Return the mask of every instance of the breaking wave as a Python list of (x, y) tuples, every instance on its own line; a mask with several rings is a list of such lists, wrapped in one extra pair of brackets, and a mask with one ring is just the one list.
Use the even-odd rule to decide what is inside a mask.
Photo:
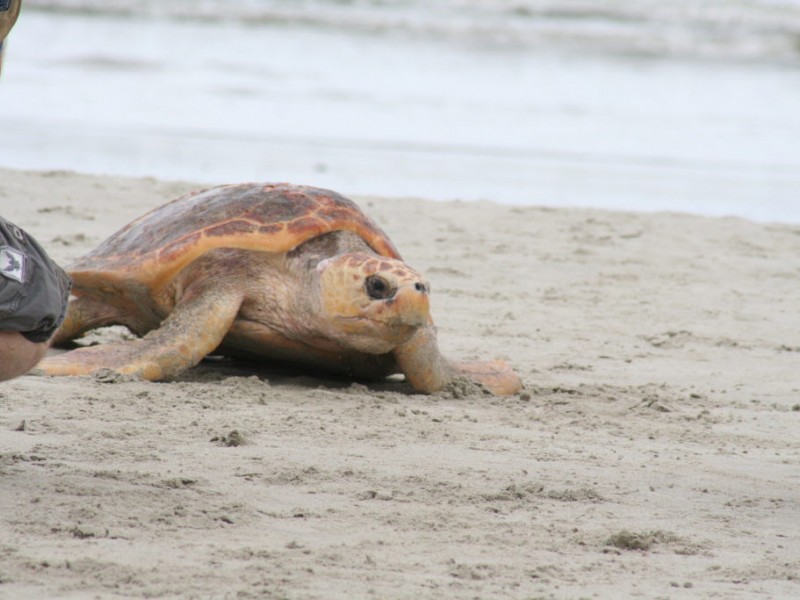
[(796, 63), (800, 60), (800, 0), (619, 0), (26, 0), (25, 9), (31, 10), (102, 16), (241, 23), (253, 27), (296, 26), (331, 28), (363, 34), (385, 34), (481, 46), (494, 46), (560, 52), (603, 53), (693, 59), (764, 61)]

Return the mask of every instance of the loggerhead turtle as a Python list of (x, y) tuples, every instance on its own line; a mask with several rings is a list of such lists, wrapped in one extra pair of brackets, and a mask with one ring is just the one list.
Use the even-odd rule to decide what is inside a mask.
[(185, 195), (132, 222), (68, 268), (75, 284), (65, 320), (55, 335), (53, 345), (62, 345), (99, 326), (123, 325), (142, 338), (133, 341), (80, 348), (44, 360), (39, 371), (51, 375), (84, 375), (106, 368), (151, 380), (168, 379), (199, 363), (208, 353), (262, 360), (292, 361), (359, 378), (377, 378), (400, 372), (420, 392), (437, 392), (461, 374), (499, 395), (516, 393), (522, 387), (519, 378), (504, 361), (452, 363), (441, 356), (429, 310), (429, 285), (422, 276), (406, 264), (386, 234), (350, 200), (328, 190), (286, 184), (245, 184), (221, 186)]

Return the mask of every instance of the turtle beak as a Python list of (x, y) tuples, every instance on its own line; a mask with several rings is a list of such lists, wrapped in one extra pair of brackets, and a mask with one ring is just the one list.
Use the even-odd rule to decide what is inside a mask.
[(423, 281), (418, 281), (414, 283), (402, 286), (391, 299), (385, 301), (387, 310), (394, 314), (394, 318), (387, 315), (387, 322), (394, 324), (399, 324), (414, 327), (421, 327), (428, 323), (430, 316), (429, 285)]

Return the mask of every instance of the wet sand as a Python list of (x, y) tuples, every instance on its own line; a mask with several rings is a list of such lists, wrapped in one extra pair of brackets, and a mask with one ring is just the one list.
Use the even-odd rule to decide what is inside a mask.
[[(162, 384), (104, 377), (56, 378), (27, 376), (0, 385), (0, 598), (691, 598), (787, 598), (800, 596), (800, 485), (797, 434), (800, 418), (799, 227), (665, 213), (648, 214), (359, 197), (359, 204), (388, 232), (410, 264), (429, 275), (433, 290), (433, 310), (444, 352), (454, 358), (504, 357), (525, 381), (526, 391), (510, 398), (414, 394), (402, 381), (366, 384), (252, 365), (209, 360), (177, 381)], [(199, 185), (144, 179), (105, 178), (69, 173), (0, 170), (1, 212), (36, 236), (60, 262), (66, 264), (145, 211)], [(96, 336), (99, 342), (122, 334), (117, 330)]]

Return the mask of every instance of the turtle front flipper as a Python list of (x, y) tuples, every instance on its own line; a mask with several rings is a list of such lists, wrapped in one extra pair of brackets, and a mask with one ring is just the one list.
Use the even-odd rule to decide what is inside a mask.
[(235, 289), (225, 289), (225, 285), (208, 289), (189, 290), (158, 329), (153, 330), (141, 339), (123, 343), (102, 345), (74, 350), (42, 361), (34, 373), (49, 375), (87, 375), (104, 368), (154, 381), (170, 378), (197, 364), (218, 346), (231, 327), (242, 303), (242, 293)]
[(492, 361), (460, 362), (451, 365), (457, 374), (479, 384), (495, 395), (500, 396), (512, 395), (517, 393), (523, 388), (520, 378), (504, 360), (494, 360)]
[(503, 361), (459, 363), (451, 363), (444, 358), (439, 351), (434, 327), (430, 325), (421, 329), (407, 342), (397, 347), (394, 352), (398, 364), (406, 379), (416, 390), (426, 393), (436, 392), (444, 388), (460, 376), (468, 379), (484, 387), (494, 395), (512, 395), (522, 390), (522, 384), (516, 373)]

